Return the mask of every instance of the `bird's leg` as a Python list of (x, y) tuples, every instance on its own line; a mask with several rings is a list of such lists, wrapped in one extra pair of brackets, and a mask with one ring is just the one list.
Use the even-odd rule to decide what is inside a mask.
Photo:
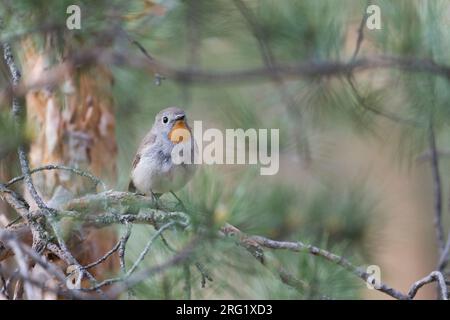
[(187, 211), (185, 206), (181, 199), (171, 190), (170, 193), (175, 197), (178, 202), (179, 205), (181, 206), (182, 210), (186, 212)]
[(153, 201), (155, 205), (155, 209), (159, 210), (160, 208), (160, 204), (159, 197), (162, 195), (160, 194), (155, 193), (151, 190), (150, 189), (152, 199), (152, 203)]
[[(162, 194), (159, 194), (155, 193), (151, 190), (152, 201), (154, 202), (156, 211), (161, 209), (164, 210), (160, 205), (160, 201), (159, 199)], [(170, 251), (175, 252), (177, 251), (169, 244), (169, 243), (163, 234), (162, 232), (160, 235), (160, 237), (161, 239), (164, 244)], [(154, 225), (155, 230), (159, 230), (159, 225), (158, 225), (155, 220), (153, 227)]]

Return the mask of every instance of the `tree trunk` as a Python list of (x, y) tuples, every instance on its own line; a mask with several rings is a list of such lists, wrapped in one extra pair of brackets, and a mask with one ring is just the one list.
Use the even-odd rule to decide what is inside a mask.
[[(117, 149), (115, 137), (115, 123), (112, 93), (113, 78), (111, 72), (104, 66), (95, 65), (66, 74), (64, 82), (57, 86), (28, 92), (26, 96), (27, 126), (30, 143), (29, 159), (31, 168), (52, 164), (67, 165), (91, 172), (110, 186), (114, 183), (116, 172), (116, 163)], [(70, 226), (66, 236), (69, 248), (79, 262), (85, 265), (97, 260), (115, 245), (118, 240), (114, 228), (93, 229), (82, 226)], [(68, 194), (75, 196), (92, 191), (92, 181), (65, 171), (57, 170), (48, 170), (33, 175), (33, 180), (38, 191), (47, 202), (57, 201), (59, 196)], [(51, 67), (54, 53), (49, 50), (51, 40), (49, 36), (43, 49), (39, 49), (33, 40), (27, 39), (22, 42), (21, 54), (23, 79), (26, 83), (35, 79), (46, 79), (46, 70)], [(100, 281), (119, 269), (117, 256), (113, 255), (105, 262), (91, 269), (91, 273)], [(28, 197), (31, 206), (34, 202)]]

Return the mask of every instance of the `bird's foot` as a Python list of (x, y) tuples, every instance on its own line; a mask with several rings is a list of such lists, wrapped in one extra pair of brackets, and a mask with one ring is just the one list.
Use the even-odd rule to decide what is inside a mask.
[(155, 209), (159, 210), (162, 207), (159, 199), (161, 195), (153, 192), (152, 190), (151, 192), (152, 202), (154, 203)]

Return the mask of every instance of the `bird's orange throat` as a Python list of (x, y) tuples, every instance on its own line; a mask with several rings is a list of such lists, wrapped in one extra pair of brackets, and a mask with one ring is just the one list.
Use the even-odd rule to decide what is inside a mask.
[(184, 120), (179, 120), (177, 121), (176, 121), (168, 135), (169, 140), (176, 144), (183, 142), (185, 142), (189, 140), (191, 136), (190, 132)]

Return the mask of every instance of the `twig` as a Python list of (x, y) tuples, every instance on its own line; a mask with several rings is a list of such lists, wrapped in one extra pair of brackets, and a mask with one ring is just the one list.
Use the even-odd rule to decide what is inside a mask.
[(115, 285), (111, 288), (109, 292), (111, 296), (115, 296), (128, 289), (131, 288), (137, 284), (153, 275), (160, 273), (172, 267), (178, 266), (184, 263), (188, 259), (190, 259), (197, 245), (202, 239), (198, 237), (195, 237), (181, 250), (170, 259), (163, 263), (155, 266), (146, 268), (140, 271), (135, 273), (128, 278), (123, 281), (114, 281)]
[(22, 251), (20, 252), (26, 254), (30, 257), (37, 263), (46, 269), (51, 271), (60, 281), (64, 281), (65, 278), (58, 268), (55, 267), (51, 264), (44, 260), (44, 258), (35, 251), (30, 248), (22, 243), (18, 239), (13, 232), (5, 230), (0, 230), (0, 239), (4, 242), (10, 244), (14, 244), (16, 249)]
[[(106, 186), (104, 182), (90, 173), (79, 169), (67, 166), (59, 165), (47, 165), (45, 166), (40, 167), (30, 170), (30, 175), (34, 174), (34, 173), (46, 170), (60, 170), (69, 171), (86, 178), (90, 179), (95, 185), (96, 186), (100, 184), (102, 187), (104, 192), (106, 190)], [(20, 181), (24, 180), (25, 176), (23, 175), (14, 178), (8, 181), (5, 185), (6, 187), (10, 187), (11, 185)]]
[[(99, 290), (103, 287), (121, 281), (126, 281), (132, 274), (136, 270), (139, 265), (144, 259), (157, 237), (161, 235), (165, 230), (173, 226), (177, 222), (173, 221), (164, 225), (156, 231), (147, 243), (147, 244), (131, 268), (127, 272), (124, 277), (119, 277), (105, 280), (99, 283), (95, 283), (91, 288), (83, 289), (85, 291)], [(120, 240), (119, 243), (120, 246)]]
[[(69, 265), (75, 265), (83, 277), (85, 274), (91, 283), (95, 285), (97, 281), (90, 272), (84, 269), (81, 265), (73, 256), (68, 249), (60, 233), (58, 224), (54, 221), (49, 221), (52, 227), (59, 246), (60, 247), (51, 246), (47, 245), (47, 248), (50, 250)], [(101, 297), (106, 298), (106, 296), (101, 289), (97, 289), (96, 291)]]
[(296, 105), (295, 101), (289, 93), (283, 79), (276, 70), (276, 59), (266, 41), (264, 33), (254, 16), (253, 13), (242, 0), (232, 0), (245, 20), (251, 31), (258, 43), (260, 53), (264, 63), (269, 73), (270, 77), (278, 91), (283, 103), (286, 108), (288, 113), (296, 117), (295, 125), (294, 129), (296, 142), (299, 156), (304, 159), (308, 164), (311, 160), (310, 149), (304, 127), (304, 118), (301, 110)]
[(26, 186), (30, 194), (35, 202), (39, 208), (44, 210), (48, 213), (48, 209), (46, 205), (36, 190), (31, 177), (30, 170), (25, 150), (23, 146), (19, 146), (19, 159), (23, 175), (25, 180)]
[[(149, 61), (149, 62), (154, 63), (154, 59), (141, 43), (132, 37), (128, 34), (125, 29), (121, 28), (120, 29), (121, 33), (124, 35), (129, 42), (137, 47)], [(157, 72), (154, 73), (155, 81), (156, 86), (160, 86), (165, 78), (165, 77), (161, 75)]]
[[(126, 243), (128, 242), (129, 238), (131, 235), (132, 227), (133, 225), (127, 221), (125, 221), (126, 228), (126, 232), (125, 233), (120, 239), (120, 244), (118, 252), (119, 256), (119, 261), (122, 274), (122, 276), (125, 276), (127, 272), (126, 269), (125, 253), (126, 247)], [(127, 294), (128, 292), (128, 299), (129, 299), (134, 296), (134, 294), (133, 290), (129, 287)]]
[[(47, 214), (51, 214), (44, 202), (37, 192), (33, 183), (30, 172), (30, 168), (24, 146), (20, 145), (18, 149), (19, 160), (22, 173), (24, 177), (27, 189), (37, 206)], [(10, 72), (12, 85), (13, 88), (18, 85), (21, 77), (20, 71), (16, 65), (13, 56), (10, 45), (7, 43), (3, 43), (4, 60)], [(47, 235), (42, 227), (39, 223), (33, 222), (30, 225), (33, 235), (33, 248), (39, 252), (44, 249)], [(17, 125), (21, 124), (20, 115), (21, 108), (17, 97), (13, 96), (12, 99), (12, 110), (13, 116)], [(26, 218), (28, 222), (31, 222), (27, 212)]]
[(438, 270), (442, 272), (444, 270), (448, 263), (450, 250), (450, 233), (447, 238), (446, 244), (444, 249), (440, 257), (438, 264)]
[[(277, 249), (283, 249), (298, 252), (305, 252), (320, 257), (345, 269), (365, 281), (367, 281), (369, 274), (360, 268), (355, 266), (348, 260), (342, 257), (317, 247), (299, 242), (276, 241), (260, 236), (248, 236), (235, 227), (227, 224), (227, 225), (221, 228), (221, 230), (225, 235), (236, 236), (243, 245), (252, 247), (256, 250), (262, 252), (262, 248)], [(394, 298), (404, 300), (410, 297), (397, 290), (392, 288), (384, 283), (380, 283), (375, 289), (389, 295)]]
[[(419, 162), (428, 161), (431, 159), (432, 155), (431, 156), (431, 151), (428, 150), (419, 155), (416, 160)], [(450, 157), (450, 150), (436, 150), (437, 154), (439, 158), (446, 157)]]
[(429, 275), (422, 279), (414, 283), (411, 287), (408, 294), (409, 298), (412, 299), (414, 298), (420, 288), (429, 283), (431, 283), (436, 281), (440, 290), (442, 300), (448, 300), (448, 293), (445, 280), (444, 277), (441, 272), (437, 271), (432, 271)]
[(158, 238), (165, 230), (170, 228), (175, 225), (176, 221), (172, 221), (160, 227), (152, 236), (149, 240), (141, 253), (133, 265), (130, 269), (126, 274), (126, 277), (128, 277), (136, 270), (139, 265), (143, 260), (153, 244), (153, 243), (157, 237)]
[[(8, 278), (6, 281), (5, 285), (5, 289), (8, 290), (12, 284), (14, 280), (15, 279), (19, 277), (19, 270), (17, 267)], [(11, 297), (10, 298), (11, 300)]]
[[(349, 84), (351, 89), (359, 104), (367, 110), (375, 114), (386, 118), (392, 121), (409, 125), (420, 126), (420, 123), (413, 120), (404, 119), (397, 115), (393, 113), (386, 111), (381, 111), (374, 108), (367, 104), (364, 99), (359, 92), (353, 80), (353, 75), (348, 73), (346, 79)], [(357, 33), (358, 35), (354, 52), (352, 56), (351, 61), (355, 61), (356, 58), (360, 50), (362, 43), (364, 39), (364, 29), (368, 16), (366, 9), (365, 9)], [(367, 3), (365, 7), (369, 6), (371, 1), (367, 0)]]
[(394, 113), (387, 111), (383, 110), (379, 110), (367, 104), (365, 100), (361, 95), (354, 82), (351, 75), (348, 75), (346, 78), (352, 92), (355, 97), (360, 105), (365, 109), (371, 112), (376, 115), (383, 117), (390, 120), (394, 122), (403, 124), (416, 127), (420, 127), (421, 123), (416, 121), (412, 119), (405, 119), (401, 117)]
[(102, 257), (95, 261), (87, 265), (83, 266), (82, 267), (83, 270), (86, 270), (94, 267), (102, 263), (107, 260), (110, 256), (118, 250), (121, 244), (121, 243), (120, 239), (113, 248), (112, 248), (102, 256)]
[[(13, 292), (13, 300), (18, 300), (23, 298), (24, 288), (24, 281), (27, 277), (21, 273), (19, 271), (18, 275), (19, 279), (16, 281)], [(30, 285), (33, 284), (34, 280), (34, 279), (29, 278), (25, 280), (28, 282), (26, 283)]]
[(201, 276), (201, 287), (204, 288), (206, 287), (206, 280), (210, 281), (211, 283), (213, 280), (209, 273), (204, 266), (204, 265), (199, 262), (196, 262), (195, 265), (198, 271), (200, 272)]
[(0, 295), (3, 295), (5, 298), (9, 300), (9, 294), (7, 288), (7, 283), (5, 278), (3, 272), (1, 265), (0, 266), (0, 280), (2, 284), (0, 292)]
[[(16, 241), (9, 241), (9, 245), (12, 249), (14, 252), (16, 261), (19, 268), (19, 274), (23, 277), (27, 277), (28, 273), (29, 266), (29, 262), (24, 255), (22, 250)], [(34, 288), (31, 284), (30, 282), (26, 281), (24, 283), (25, 294), (26, 294), (28, 299), (32, 299), (35, 295), (34, 294)]]
[[(83, 291), (97, 290), (107, 285), (112, 285), (108, 293), (115, 297), (124, 290), (132, 287), (139, 282), (156, 273), (163, 272), (166, 268), (185, 264), (189, 259), (193, 259), (191, 255), (200, 238), (196, 238), (182, 250), (174, 255), (171, 259), (158, 266), (136, 271), (150, 249), (155, 239), (165, 230), (177, 224), (186, 227), (188, 223), (182, 213), (176, 212), (168, 212), (152, 209), (148, 211), (142, 210), (136, 214), (122, 214), (118, 210), (114, 214), (105, 212), (104, 216), (109, 215), (106, 222), (115, 223), (133, 222), (137, 221), (154, 225), (155, 222), (164, 224), (151, 238), (133, 265), (124, 276), (105, 280), (99, 283), (95, 283), (89, 288), (82, 288)], [(304, 289), (305, 284), (291, 275), (284, 273), (285, 269), (281, 267), (266, 254), (264, 249), (282, 249), (297, 252), (303, 252), (320, 257), (332, 263), (345, 269), (364, 281), (368, 280), (369, 274), (361, 267), (355, 266), (348, 260), (340, 256), (317, 247), (299, 242), (276, 241), (264, 237), (247, 235), (236, 228), (228, 224), (220, 229), (221, 233), (226, 236), (233, 236), (241, 246), (245, 247), (261, 263), (278, 273), (282, 281), (300, 290)], [(72, 210), (79, 210), (83, 212), (71, 212), (67, 217), (79, 219), (89, 219), (89, 212), (98, 212), (98, 206), (101, 202), (112, 206), (107, 209), (114, 211), (116, 207), (121, 207), (126, 209), (135, 206), (139, 207), (144, 204), (155, 205), (151, 198), (123, 192), (108, 191), (98, 194), (85, 196), (81, 198), (72, 200), (68, 205)], [(410, 293), (405, 294), (383, 283), (377, 284), (375, 289), (397, 299), (413, 299), (417, 291), (425, 284), (433, 281), (423, 278), (413, 285)], [(63, 260), (72, 264), (72, 259), (66, 255), (64, 242), (58, 246), (52, 243), (48, 243), (47, 248)], [(432, 278), (440, 284), (441, 293), (445, 293), (442, 284), (446, 282), (436, 273), (432, 273)], [(56, 211), (54, 219), (59, 219), (60, 215), (64, 215), (64, 211)], [(55, 237), (60, 238), (57, 227)], [(176, 210), (173, 206), (171, 209)]]
[[(0, 239), (10, 244), (12, 243), (16, 246), (16, 250), (20, 250), (24, 254), (31, 258), (34, 262), (38, 264), (51, 276), (55, 277), (60, 283), (60, 285), (65, 286), (66, 277), (57, 266), (53, 264), (48, 261), (34, 250), (28, 246), (20, 242), (18, 238), (10, 231), (0, 230)], [(45, 282), (34, 281), (27, 275), (20, 275), (24, 283), (31, 281), (31, 284), (49, 291), (71, 298), (75, 297), (83, 300), (84, 296), (80, 295), (75, 291), (69, 291), (58, 289), (50, 288), (45, 286)]]
[(434, 221), (438, 247), (441, 255), (444, 251), (445, 247), (444, 238), (444, 232), (442, 224), (442, 185), (440, 173), (439, 168), (439, 158), (437, 153), (437, 149), (434, 130), (432, 120), (430, 120), (430, 125), (428, 131), (429, 137), (429, 141), (431, 153), (431, 161), (430, 163), (432, 171), (434, 185), (434, 214), (435, 216)]
[(121, 270), (123, 274), (127, 274), (126, 273), (125, 254), (126, 244), (128, 241), (131, 234), (132, 226), (132, 224), (128, 223), (126, 223), (126, 233), (121, 237), (120, 242), (118, 253), (119, 255), (119, 259)]
[(355, 60), (360, 50), (361, 45), (364, 39), (364, 29), (368, 16), (366, 9), (369, 5), (370, 4), (370, 0), (368, 0), (365, 7), (364, 8), (364, 13), (357, 32), (357, 39), (355, 49), (353, 54), (351, 60)]
[(22, 216), (18, 216), (18, 217), (14, 219), (5, 226), (5, 229), (8, 229), (9, 228), (23, 219), (23, 217)]
[(5, 187), (6, 186), (0, 183), (0, 195), (1, 193), (3, 199), (22, 217), (27, 221), (29, 221), (29, 206), (28, 204), (19, 194), (12, 190)]
[(329, 61), (300, 61), (290, 64), (275, 64), (270, 70), (265, 66), (261, 68), (243, 69), (229, 72), (210, 70), (206, 71), (202, 70), (180, 69), (174, 68), (157, 60), (150, 61), (147, 57), (142, 57), (129, 52), (124, 52), (109, 50), (102, 48), (91, 48), (84, 50), (79, 50), (62, 63), (47, 70), (45, 78), (41, 78), (27, 84), (22, 83), (15, 87), (8, 87), (3, 91), (2, 96), (23, 96), (29, 91), (57, 84), (63, 79), (68, 72), (76, 67), (98, 64), (125, 66), (149, 72), (158, 73), (179, 83), (194, 82), (207, 85), (232, 84), (268, 80), (272, 80), (273, 73), (286, 80), (293, 79), (319, 77), (333, 77), (346, 76), (352, 73), (375, 69), (395, 69), (413, 73), (425, 73), (441, 77), (450, 80), (450, 66), (438, 63), (430, 58), (403, 57), (386, 55), (377, 55), (360, 58), (347, 62), (333, 60)]

